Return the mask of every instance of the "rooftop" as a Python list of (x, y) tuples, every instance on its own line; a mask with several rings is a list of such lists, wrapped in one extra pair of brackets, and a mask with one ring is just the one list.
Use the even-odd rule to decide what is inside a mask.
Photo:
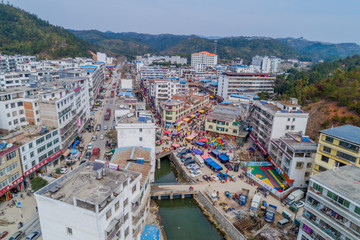
[(311, 176), (312, 179), (324, 185), (345, 197), (350, 199), (360, 205), (360, 168), (353, 165), (347, 165), (333, 170), (329, 170), (321, 173), (316, 174)]
[(227, 72), (229, 73), (223, 73), (224, 75), (234, 77), (243, 77), (247, 76), (260, 77), (276, 77), (272, 74), (268, 73), (233, 73)]
[[(121, 116), (117, 116), (117, 124), (120, 124), (125, 123), (123, 124), (132, 123), (153, 123), (154, 121), (153, 117), (150, 111), (142, 111), (137, 113), (134, 109), (130, 109), (130, 113)], [(128, 108), (123, 108), (126, 109)], [(119, 109), (121, 109), (120, 107)]]
[(292, 132), (290, 133), (286, 133), (286, 136), (284, 137), (280, 137), (281, 140), (287, 144), (292, 148), (295, 150), (311, 150), (312, 152), (316, 152), (317, 148), (317, 143), (316, 143), (313, 141), (307, 136), (305, 136), (298, 132)]
[(215, 112), (210, 113), (207, 117), (207, 118), (219, 120), (217, 121), (224, 121), (231, 122), (235, 121), (237, 117), (235, 116), (237, 115), (231, 114), (221, 113)]
[(356, 144), (360, 145), (360, 128), (355, 126), (349, 125), (343, 125), (345, 126), (341, 126), (324, 130), (320, 131), (321, 133), (345, 140), (352, 142)]
[[(101, 179), (97, 179), (97, 173), (96, 166), (101, 163), (89, 162), (82, 165), (60, 178), (50, 184), (46, 187), (38, 191), (37, 194), (41, 195), (60, 201), (73, 205), (74, 205), (74, 198), (83, 202), (82, 204), (88, 203), (90, 204), (101, 205), (105, 203), (113, 193), (118, 192), (118, 191), (122, 184), (130, 178), (132, 180), (139, 176), (139, 174), (128, 171), (119, 171), (106, 168), (106, 173)], [(80, 206), (86, 208), (88, 207)]]

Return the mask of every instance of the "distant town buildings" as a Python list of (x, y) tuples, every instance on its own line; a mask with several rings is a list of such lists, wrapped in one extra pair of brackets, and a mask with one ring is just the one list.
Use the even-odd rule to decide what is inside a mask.
[(360, 161), (359, 163), (360, 153), (360, 128), (350, 125), (345, 125), (320, 131), (319, 143), (316, 155), (314, 168), (312, 173), (315, 174), (326, 171), (343, 166), (348, 165), (354, 165), (360, 168)]
[(202, 71), (206, 69), (208, 67), (212, 67), (216, 65), (218, 61), (218, 57), (216, 54), (212, 54), (206, 51), (204, 51), (197, 53), (193, 53), (191, 56), (191, 66), (195, 68), (196, 71)]
[(252, 59), (252, 66), (260, 68), (260, 71), (263, 73), (278, 73), (280, 70), (280, 64), (282, 60), (273, 56), (270, 57), (266, 56), (254, 56)]
[(20, 70), (20, 69), (19, 65), (31, 62), (35, 62), (36, 61), (36, 57), (34, 56), (25, 56), (17, 55), (13, 56), (3, 55), (0, 54), (0, 73), (3, 72), (11, 72), (15, 71)]
[(360, 239), (360, 186), (358, 182), (360, 174), (360, 168), (352, 165), (348, 165), (333, 170), (311, 175), (309, 186), (306, 197), (305, 205), (297, 238), (297, 240), (302, 240), (306, 239), (310, 240), (325, 239), (340, 239), (355, 240)]

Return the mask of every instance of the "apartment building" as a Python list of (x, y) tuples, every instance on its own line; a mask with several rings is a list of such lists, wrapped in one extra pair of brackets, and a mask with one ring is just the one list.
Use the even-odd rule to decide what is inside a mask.
[(252, 129), (250, 137), (263, 153), (267, 154), (272, 139), (281, 137), (290, 132), (300, 132), (305, 133), (309, 114), (302, 111), (301, 106), (297, 105), (297, 99), (293, 98), (288, 101), (275, 102), (267, 101), (254, 101), (252, 109), (250, 111), (250, 125)]
[(205, 129), (206, 133), (214, 137), (221, 137), (234, 140), (234, 142), (243, 142), (238, 138), (243, 138), (246, 136), (247, 132), (242, 131), (243, 127), (242, 121), (244, 117), (245, 109), (242, 108), (222, 106), (216, 106), (213, 112), (206, 116), (205, 125)]
[(316, 174), (311, 176), (300, 227), (297, 240), (325, 240), (329, 239), (356, 240), (360, 239), (360, 186), (358, 182), (360, 174), (360, 168), (352, 165), (348, 165), (336, 169)]
[(132, 205), (141, 197), (140, 190), (141, 173), (125, 170), (118, 170), (109, 164), (109, 168), (104, 164), (97, 162), (88, 162), (76, 168), (72, 171), (43, 188), (34, 194), (37, 203), (42, 234), (43, 238), (56, 240), (71, 239), (103, 240), (114, 239), (125, 239), (123, 240), (138, 239), (139, 230), (135, 228), (139, 226), (138, 220), (133, 218), (133, 212), (137, 211)]
[(14, 71), (19, 70), (18, 65), (19, 64), (27, 62), (32, 62), (36, 61), (36, 57), (34, 56), (25, 56), (17, 55), (13, 56), (3, 55), (0, 54), (0, 73), (3, 72), (10, 72)]
[(4, 114), (0, 114), (0, 129), (3, 131), (8, 131), (18, 129), (29, 124), (34, 125), (41, 125), (42, 122), (40, 116), (38, 101), (38, 89), (34, 88), (21, 88), (17, 90), (8, 89), (0, 93), (0, 111)]
[(61, 149), (67, 148), (73, 141), (76, 137), (80, 136), (86, 123), (90, 116), (89, 93), (88, 82), (88, 78), (75, 78), (63, 79), (63, 78), (55, 83), (56, 86), (51, 88), (44, 88), (39, 94), (39, 103), (40, 113), (43, 125), (44, 125), (50, 128), (59, 128), (61, 139)]
[(276, 78), (274, 75), (266, 73), (224, 73), (219, 76), (218, 87), (218, 95), (225, 99), (226, 99), (232, 94), (236, 94), (240, 91), (245, 91), (253, 93), (259, 93), (264, 91), (273, 94), (274, 92), (274, 82)]
[(47, 127), (33, 126), (29, 126), (19, 131), (23, 136), (16, 141), (20, 146), (19, 148), (20, 152), (21, 159), (21, 163), (24, 174), (24, 181), (25, 187), (30, 186), (30, 180), (37, 176), (39, 174), (43, 174), (52, 171), (59, 162), (62, 153), (61, 148), (61, 137), (58, 129), (48, 129)]
[(143, 66), (145, 67), (141, 67), (139, 73), (140, 71), (140, 78), (150, 79), (159, 78), (163, 78), (167, 76), (169, 72), (169, 69), (164, 67), (150, 66)]
[(271, 140), (269, 152), (270, 160), (280, 173), (285, 174), (293, 182), (292, 186), (296, 188), (305, 188), (308, 186), (310, 177), (314, 163), (317, 148), (317, 144), (313, 141), (307, 136), (305, 136), (301, 133), (290, 132), (285, 134), (285, 136), (279, 138), (275, 138)]
[(159, 103), (159, 113), (161, 117), (164, 126), (169, 126), (174, 124), (191, 115), (195, 112), (205, 107), (209, 104), (209, 96), (206, 94), (190, 92), (183, 94), (176, 94), (171, 97), (173, 98), (167, 101)]
[(218, 57), (216, 54), (212, 54), (206, 51), (204, 51), (197, 53), (193, 53), (191, 56), (191, 66), (195, 68), (196, 71), (202, 71), (206, 69), (208, 67), (212, 67), (217, 64), (218, 58)]
[(316, 155), (314, 168), (313, 171), (314, 174), (350, 164), (360, 167), (360, 161), (359, 163), (360, 153), (359, 151), (360, 147), (360, 128), (350, 125), (345, 125), (338, 127), (332, 128), (320, 131), (319, 143)]
[(230, 65), (228, 70), (231, 72), (236, 73), (257, 73), (261, 72), (261, 70), (259, 66), (249, 65)]
[(19, 146), (13, 144), (9, 144), (0, 150), (0, 199), (5, 200), (10, 200), (10, 190), (14, 188), (18, 190), (22, 190), (23, 174), (21, 167), (21, 163), (19, 151)]
[(275, 56), (267, 57), (269, 56), (254, 56), (252, 59), (252, 65), (260, 69), (261, 72), (266, 73), (277, 73), (281, 70), (279, 68), (282, 61), (280, 58), (276, 58)]

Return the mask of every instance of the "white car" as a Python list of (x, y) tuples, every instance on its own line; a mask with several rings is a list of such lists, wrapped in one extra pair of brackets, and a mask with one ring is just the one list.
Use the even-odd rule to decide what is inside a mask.
[(202, 172), (200, 170), (193, 172), (191, 175), (191, 177), (196, 177), (202, 175)]
[(68, 173), (68, 169), (64, 167), (61, 167), (61, 171), (59, 171), (63, 174), (64, 174)]
[(108, 130), (108, 126), (104, 126), (104, 130)]
[(195, 164), (189, 164), (187, 167), (186, 165), (187, 169), (191, 169), (191, 168), (195, 167)]
[(92, 143), (89, 143), (88, 145), (88, 149), (91, 150), (93, 147)]
[(103, 140), (104, 139), (104, 135), (100, 135), (100, 140)]
[(92, 137), (92, 141), (96, 141), (97, 140), (97, 136), (95, 135), (93, 136)]
[(303, 201), (300, 201), (296, 202), (292, 205), (298, 208), (304, 207), (304, 203), (305, 204)]
[(195, 166), (190, 169), (190, 172), (193, 172), (201, 169), (200, 168), (199, 166), (195, 164)]

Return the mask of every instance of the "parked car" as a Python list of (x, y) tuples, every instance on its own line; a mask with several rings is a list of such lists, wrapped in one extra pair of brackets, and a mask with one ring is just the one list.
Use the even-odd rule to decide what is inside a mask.
[(278, 227), (280, 228), (284, 228), (290, 225), (292, 223), (286, 218), (282, 218), (284, 219), (279, 220), (277, 224)]
[(28, 235), (25, 239), (26, 240), (34, 240), (38, 238), (41, 234), (41, 231), (39, 230), (34, 232), (33, 232)]
[(78, 164), (80, 165), (84, 164), (87, 160), (83, 160)]
[(98, 108), (93, 108), (93, 111), (98, 111)]
[(104, 130), (108, 130), (108, 126), (104, 126)]
[(187, 167), (187, 169), (191, 169), (191, 168), (195, 167), (195, 164), (189, 164)]
[(197, 171), (192, 173), (191, 176), (192, 177), (196, 177), (201, 175), (203, 173), (199, 170)]
[(92, 137), (92, 141), (96, 141), (97, 140), (97, 136), (95, 135), (93, 136)]
[(298, 208), (304, 207), (304, 202), (303, 201), (300, 201), (296, 202), (292, 205)]
[(68, 173), (68, 169), (64, 167), (61, 167), (60, 169), (62, 174), (64, 174)]
[(98, 131), (102, 130), (101, 129), (101, 124), (97, 124), (96, 129)]
[(190, 169), (190, 172), (197, 171), (195, 170), (200, 170), (200, 168), (196, 163), (195, 166)]
[(88, 149), (91, 150), (93, 147), (92, 143), (89, 143), (88, 145)]
[(23, 237), (24, 233), (23, 231), (19, 231), (17, 232), (10, 237), (9, 240), (19, 240)]
[(233, 171), (233, 170), (232, 166), (228, 163), (224, 164), (224, 165), (229, 171)]
[(87, 160), (89, 160), (91, 156), (91, 152), (89, 150), (87, 153), (86, 151), (85, 158)]
[(100, 135), (100, 140), (103, 140), (104, 139), (104, 135)]
[(5, 238), (8, 234), (8, 232), (6, 231), (2, 231), (4, 232), (0, 232), (0, 239), (1, 239)]

